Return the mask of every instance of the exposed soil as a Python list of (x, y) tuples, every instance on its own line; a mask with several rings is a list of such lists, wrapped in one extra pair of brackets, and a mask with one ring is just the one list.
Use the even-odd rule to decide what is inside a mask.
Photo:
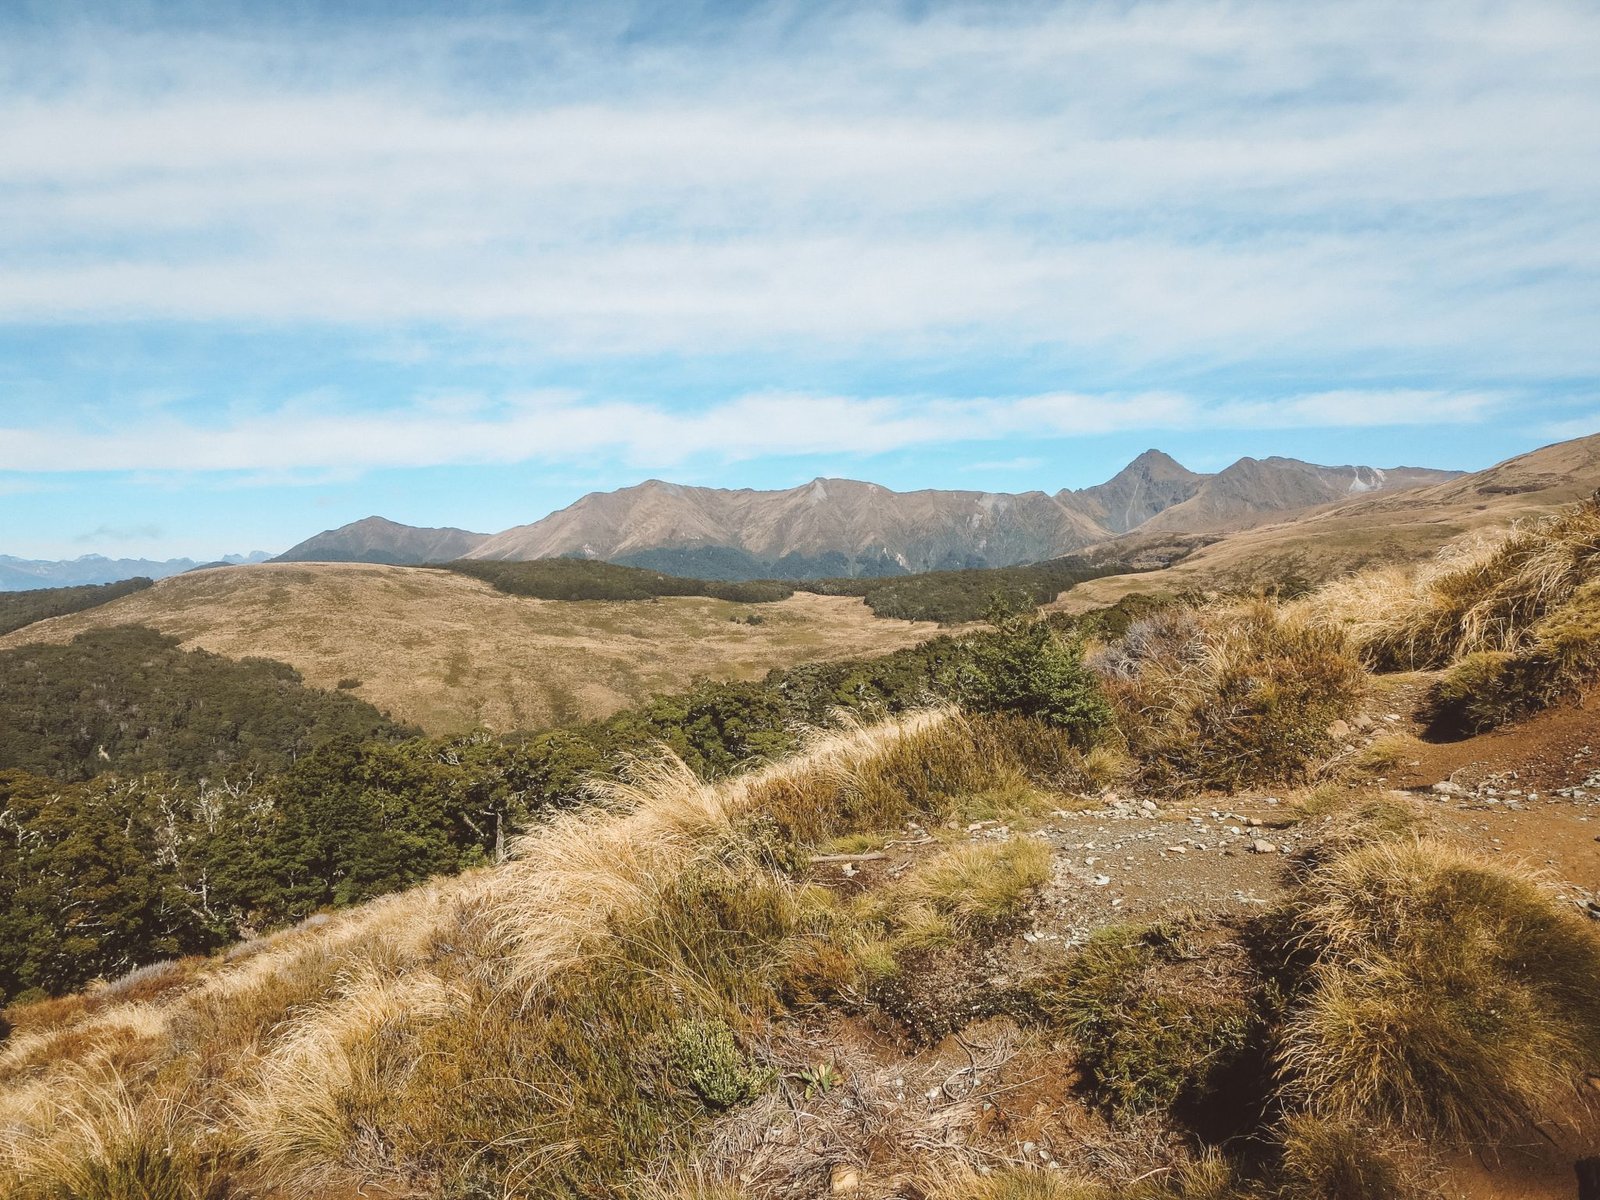
[[(966, 997), (1000, 985), (1032, 959), (1078, 944), (1108, 924), (1150, 922), (1191, 912), (1237, 918), (1261, 912), (1285, 892), (1296, 853), (1321, 837), (1320, 818), (1301, 819), (1300, 794), (1253, 793), (1174, 803), (1137, 795), (1105, 795), (1011, 825), (990, 820), (934, 835), (915, 827), (868, 858), (817, 864), (818, 880), (850, 892), (897, 876), (955, 839), (978, 843), (1033, 835), (1054, 848), (1052, 874), (1020, 929), (975, 963), (930, 963), (921, 984), (942, 1004), (963, 1010)], [(1114, 1130), (1080, 1101), (1070, 1048), (1040, 1043), (1001, 1020), (976, 1021), (927, 1045), (904, 1042), (892, 1030), (866, 1024), (808, 1031), (809, 1054), (840, 1045), (858, 1068), (870, 1059), (872, 1080), (857, 1101), (895, 1110), (869, 1151), (841, 1144), (815, 1153), (812, 1187), (784, 1195), (829, 1195), (823, 1159), (859, 1173), (859, 1197), (918, 1196), (905, 1167), (919, 1138), (954, 1138), (992, 1162), (1125, 1170), (1147, 1152), (1154, 1167), (1168, 1151), (1156, 1130)], [(1340, 760), (1352, 762), (1376, 747), (1391, 752), (1395, 763), (1366, 787), (1411, 802), (1434, 833), (1537, 869), (1557, 897), (1600, 921), (1600, 698), (1542, 714), (1511, 729), (1450, 743), (1428, 743), (1416, 714), (1431, 680), (1414, 675), (1380, 679), (1366, 711), (1347, 730)], [(1531, 1130), (1515, 1144), (1450, 1162), (1441, 1181), (1441, 1195), (1463, 1200), (1569, 1200), (1575, 1194), (1573, 1159), (1600, 1152), (1600, 1128), (1591, 1112), (1559, 1128)], [(981, 1103), (957, 1105), (938, 1080), (963, 1078)]]

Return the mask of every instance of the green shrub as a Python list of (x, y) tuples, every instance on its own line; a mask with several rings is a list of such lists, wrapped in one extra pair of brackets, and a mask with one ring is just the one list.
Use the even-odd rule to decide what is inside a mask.
[(772, 1078), (771, 1072), (754, 1069), (735, 1043), (732, 1031), (724, 1021), (695, 1020), (680, 1023), (672, 1032), (671, 1060), (672, 1070), (712, 1109), (727, 1109), (752, 1099), (764, 1089)]
[(1013, 713), (1067, 731), (1079, 746), (1092, 745), (1111, 722), (1111, 712), (1094, 674), (1083, 665), (1081, 646), (1064, 638), (1044, 621), (1010, 618), (1001, 620), (994, 635), (973, 641), (968, 659), (954, 671), (954, 691), (963, 706), (977, 713)]
[(1086, 1081), (1094, 1099), (1118, 1116), (1170, 1111), (1181, 1104), (1195, 1104), (1210, 1093), (1227, 1068), (1246, 1050), (1252, 1023), (1248, 987), (1237, 974), (1217, 974), (1184, 951), (1182, 935), (1160, 926), (1151, 928), (1115, 927), (1100, 931), (1062, 966), (1029, 984), (1030, 1006), (1071, 1035), (1077, 1045)]

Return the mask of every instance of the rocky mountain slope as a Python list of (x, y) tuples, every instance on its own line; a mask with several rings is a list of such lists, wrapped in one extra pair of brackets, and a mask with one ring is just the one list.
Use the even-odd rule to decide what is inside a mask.
[(365, 562), (400, 565), (447, 561), (465, 557), (487, 540), (489, 535), (453, 528), (420, 528), (397, 523), (378, 516), (370, 517), (324, 532), (296, 545), (273, 560), (279, 562)]
[(655, 480), (613, 492), (593, 493), (542, 520), (495, 535), (470, 552), (469, 557), (512, 560), (579, 555), (689, 575), (725, 578), (875, 575), (1007, 565), (1058, 557), (1139, 529), (1225, 530), (1259, 523), (1349, 496), (1450, 480), (1455, 473), (1408, 468), (1322, 467), (1285, 458), (1245, 459), (1216, 476), (1194, 473), (1158, 450), (1141, 455), (1110, 481), (1087, 489), (1013, 494), (939, 490), (899, 493), (872, 483), (827, 478), (782, 491), (731, 490), (682, 486)]
[[(1245, 527), (1243, 516), (1231, 535), (1204, 528), (1202, 521), (1185, 530), (1185, 505), (1179, 505), (1146, 525), (1094, 548), (1091, 558), (1134, 562), (1145, 568), (1171, 562), (1167, 569), (1135, 575), (1112, 576), (1085, 583), (1060, 599), (1060, 607), (1075, 611), (1113, 602), (1130, 592), (1263, 586), (1297, 580), (1316, 582), (1366, 566), (1420, 561), (1463, 534), (1502, 529), (1585, 497), (1600, 487), (1600, 438), (1599, 434), (1547, 446), (1479, 471), (1421, 487), (1369, 491), (1286, 518), (1281, 514)], [(1218, 498), (1213, 511), (1219, 521), (1230, 508)], [(1209, 481), (1220, 489), (1224, 472)]]
[(474, 550), (472, 558), (525, 559), (577, 554), (686, 574), (708, 572), (797, 578), (824, 575), (889, 574), (1005, 564), (1048, 558), (1101, 538), (1104, 529), (1091, 516), (1040, 491), (1014, 495), (934, 490), (898, 493), (875, 484), (839, 479), (818, 479), (801, 487), (779, 491), (731, 490), (681, 486), (654, 480), (616, 492), (592, 494), (542, 521), (505, 531)]

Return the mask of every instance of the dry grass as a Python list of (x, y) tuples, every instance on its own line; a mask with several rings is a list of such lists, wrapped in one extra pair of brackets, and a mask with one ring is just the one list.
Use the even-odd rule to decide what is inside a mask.
[(1282, 1200), (1415, 1200), (1430, 1194), (1426, 1189), (1429, 1174), (1427, 1156), (1415, 1145), (1397, 1144), (1391, 1132), (1301, 1114), (1287, 1118), (1281, 1131), (1282, 1145), (1279, 1195)]
[[(830, 917), (765, 856), (757, 831), (812, 846), (850, 831), (950, 813), (966, 792), (1016, 784), (1028, 767), (999, 724), (931, 710), (888, 725), (818, 734), (795, 759), (710, 787), (670, 759), (640, 761), (586, 813), (568, 815), (525, 841), (515, 862), (385, 899), (248, 945), (221, 959), (155, 970), (112, 988), (110, 1004), (56, 1003), (27, 1014), (0, 1053), (0, 1192), (21, 1197), (204, 1196), (226, 1178), (235, 1195), (319, 1195), (370, 1184), (397, 1194), (597, 1195), (684, 1142), (708, 1113), (763, 1085), (764, 1075), (747, 1054), (765, 1013), (775, 1012), (792, 945), (826, 932)], [(958, 932), (1005, 920), (1044, 871), (1044, 848), (1019, 841), (1003, 852), (961, 853), (907, 882), (921, 904)]]
[(1134, 623), (1121, 641), (1096, 652), (1089, 661), (1101, 677), (1132, 755), (1148, 785), (1175, 792), (1205, 788), (1233, 789), (1252, 784), (1295, 781), (1334, 746), (1327, 730), (1333, 720), (1349, 716), (1364, 690), (1365, 675), (1340, 631), (1315, 625), (1264, 602), (1237, 606), (1203, 609), (1171, 608)]
[(932, 1200), (1234, 1200), (1247, 1194), (1235, 1181), (1232, 1170), (1219, 1157), (1209, 1156), (1149, 1173), (1147, 1177), (1120, 1184), (1110, 1183), (1031, 1168), (1009, 1168), (982, 1175), (970, 1169), (956, 1170), (929, 1182), (926, 1192)]
[(1529, 649), (1538, 639), (1538, 626), (1600, 574), (1600, 503), (1590, 500), (1539, 520), (1498, 539), (1477, 538), (1447, 546), (1431, 564), (1412, 570), (1393, 568), (1359, 575), (1331, 584), (1299, 604), (1308, 620), (1348, 632), (1368, 662), (1378, 669), (1438, 669), (1477, 652), (1513, 653)]
[(1308, 1111), (1350, 1126), (1384, 1126), (1415, 1137), (1449, 1142), (1496, 1137), (1526, 1122), (1553, 1119), (1575, 1102), (1584, 1072), (1600, 1065), (1600, 939), (1581, 919), (1559, 910), (1530, 877), (1488, 864), (1471, 851), (1428, 840), (1378, 841), (1337, 858), (1311, 874), (1298, 906), (1299, 944), (1312, 961), (1304, 1000), (1291, 1015), (1283, 1036), (1282, 1068), (1290, 1093)]
[[(0, 640), (0, 648), (42, 641), (64, 642), (87, 629), (128, 622), (148, 625), (194, 646), (233, 657), (260, 656), (289, 662), (313, 685), (334, 689), (342, 680), (360, 680), (354, 694), (431, 733), (453, 732), (480, 725), (499, 731), (554, 726), (608, 715), (703, 674), (719, 680), (756, 680), (774, 667), (884, 653), (915, 644), (939, 631), (934, 624), (875, 619), (860, 599), (799, 594), (781, 603), (753, 607), (694, 597), (622, 602), (545, 601), (507, 595), (480, 581), (453, 573), (362, 564), (270, 564), (208, 571), (163, 580), (152, 589), (82, 614), (41, 622)], [(733, 623), (730, 616), (759, 610), (763, 624)]]

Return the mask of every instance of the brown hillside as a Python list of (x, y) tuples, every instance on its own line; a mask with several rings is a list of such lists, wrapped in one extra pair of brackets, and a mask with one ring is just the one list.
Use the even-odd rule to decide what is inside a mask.
[[(87, 629), (134, 622), (174, 635), (188, 645), (235, 657), (262, 656), (289, 662), (312, 684), (332, 688), (342, 680), (360, 680), (354, 694), (433, 733), (484, 725), (492, 729), (537, 728), (607, 715), (659, 692), (680, 690), (694, 676), (753, 680), (774, 667), (888, 652), (932, 635), (937, 626), (874, 618), (860, 599), (799, 594), (786, 601), (755, 607), (696, 597), (630, 602), (547, 601), (506, 595), (477, 580), (449, 572), (364, 564), (268, 564), (193, 573), (162, 581), (151, 589), (84, 613), (38, 623), (0, 640), (0, 649), (42, 641), (65, 641)], [(730, 617), (760, 613), (761, 625), (736, 624)]]
[(1097, 547), (1096, 554), (1170, 560), (1188, 554), (1169, 568), (1141, 575), (1114, 576), (1082, 584), (1057, 602), (1064, 611), (1085, 611), (1134, 592), (1262, 586), (1296, 578), (1314, 583), (1369, 566), (1413, 562), (1429, 557), (1455, 538), (1477, 531), (1498, 530), (1580, 499), (1600, 487), (1600, 434), (1544, 447), (1480, 471), (1430, 486), (1366, 494), (1274, 523), (1223, 536), (1140, 530)]

